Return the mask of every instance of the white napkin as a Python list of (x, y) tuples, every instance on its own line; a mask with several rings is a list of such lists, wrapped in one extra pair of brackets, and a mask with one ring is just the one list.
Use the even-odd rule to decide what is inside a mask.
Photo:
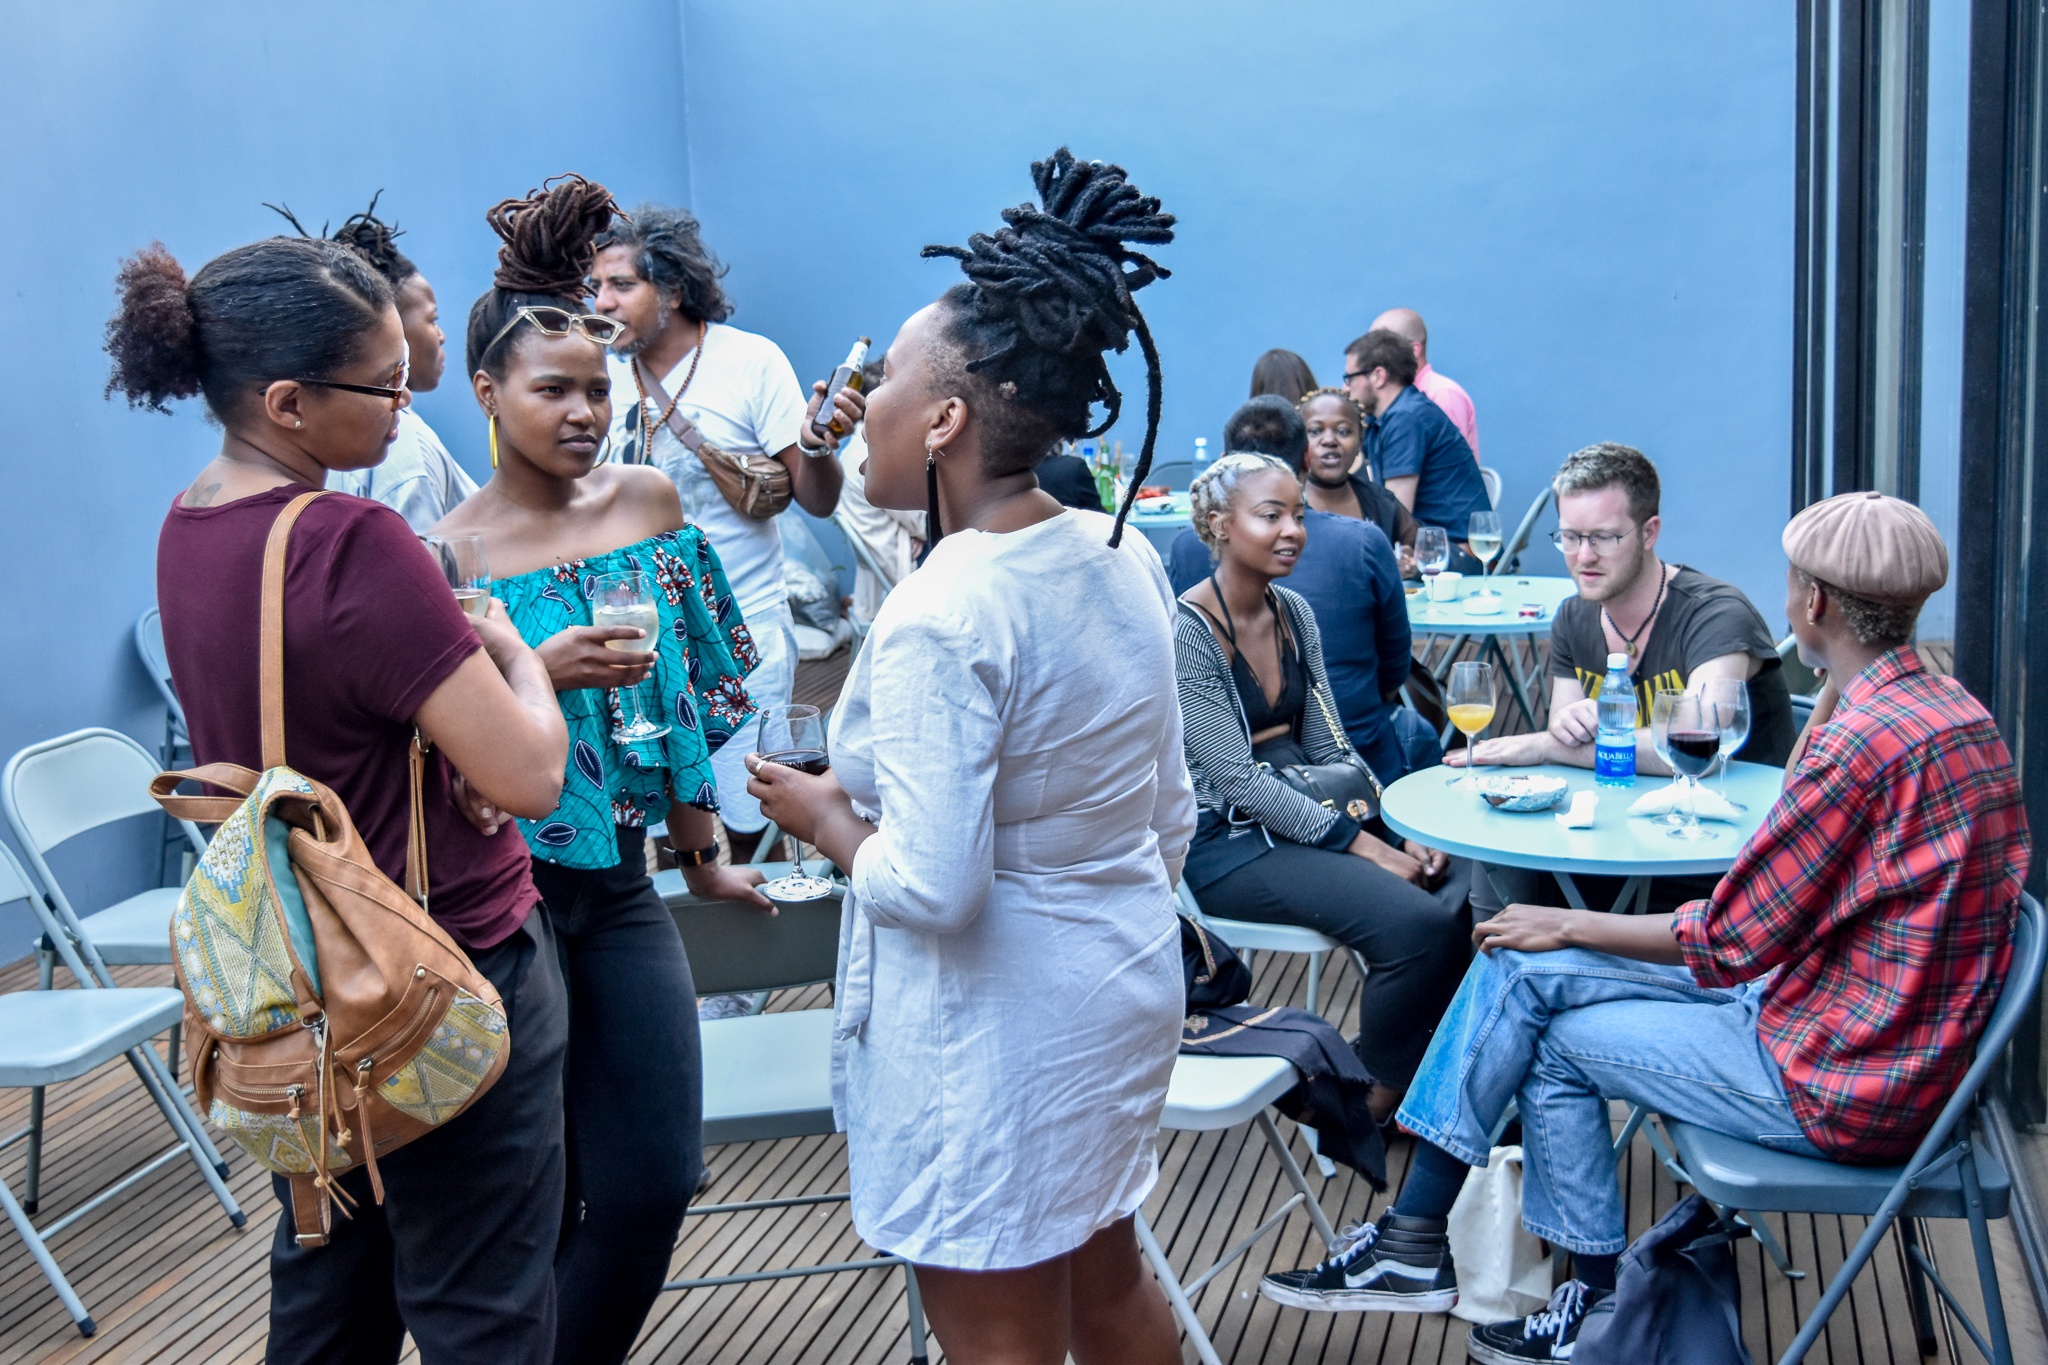
[(1594, 826), (1598, 800), (1597, 792), (1589, 790), (1582, 790), (1574, 794), (1568, 811), (1557, 813), (1554, 817), (1561, 826), (1570, 829), (1585, 829)]
[[(1679, 806), (1679, 784), (1670, 783), (1657, 790), (1641, 796), (1629, 806), (1628, 815), (1654, 817), (1676, 810)], [(1695, 791), (1695, 813), (1699, 819), (1735, 822), (1740, 814), (1725, 800), (1710, 788), (1698, 787)]]

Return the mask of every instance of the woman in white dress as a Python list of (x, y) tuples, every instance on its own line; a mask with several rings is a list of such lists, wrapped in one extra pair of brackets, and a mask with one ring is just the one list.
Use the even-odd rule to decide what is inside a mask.
[(1064, 150), (1032, 168), (1043, 204), (1006, 210), (1007, 228), (954, 250), (969, 278), (903, 324), (867, 410), (867, 496), (880, 507), (927, 508), (933, 551), (883, 604), (834, 715), (831, 773), (818, 778), (748, 757), (764, 812), (851, 872), (836, 1002), (838, 1109), (848, 1136), (855, 1226), (871, 1244), (915, 1263), (933, 1328), (954, 1363), (1166, 1365), (1181, 1360), (1172, 1313), (1139, 1256), (1131, 1219), (1157, 1179), (1156, 1136), (1185, 1004), (1171, 889), (1195, 826), (1173, 678), (1172, 591), (1151, 546), (1105, 515), (1064, 509), (1038, 487), (1032, 468), (1060, 440), (1089, 432), (1090, 403), (1121, 404), (1102, 358), (1137, 332), (1151, 381), (1141, 482), (1158, 422), (1157, 355), (1129, 292), (1163, 273), (1124, 243), (1170, 241), (1172, 220), (1112, 166), (1077, 162)]

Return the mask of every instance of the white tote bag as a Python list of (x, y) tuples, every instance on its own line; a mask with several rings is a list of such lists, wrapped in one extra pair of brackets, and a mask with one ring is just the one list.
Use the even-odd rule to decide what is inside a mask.
[(1522, 1223), (1522, 1148), (1512, 1146), (1492, 1148), (1486, 1168), (1473, 1167), (1450, 1212), (1448, 1233), (1460, 1291), (1452, 1314), (1473, 1323), (1491, 1323), (1521, 1317), (1543, 1308), (1551, 1294), (1553, 1269), (1546, 1244), (1526, 1231)]

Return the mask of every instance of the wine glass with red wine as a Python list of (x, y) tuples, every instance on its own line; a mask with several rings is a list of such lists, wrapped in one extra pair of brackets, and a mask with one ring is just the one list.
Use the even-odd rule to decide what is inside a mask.
[[(830, 767), (824, 718), (816, 706), (796, 705), (762, 707), (759, 718), (757, 751), (763, 760), (788, 766), (813, 776), (825, 774)], [(801, 842), (791, 836), (795, 864), (791, 873), (764, 883), (759, 890), (772, 901), (799, 902), (823, 898), (833, 893), (832, 882), (805, 872)]]
[(1653, 702), (1653, 726), (1661, 721), (1665, 728), (1667, 761), (1684, 782), (1681, 823), (1667, 832), (1670, 837), (1685, 840), (1699, 840), (1713, 837), (1712, 832), (1703, 828), (1696, 817), (1695, 798), (1699, 778), (1709, 771), (1719, 756), (1722, 741), (1720, 721), (1715, 706), (1699, 693), (1659, 692)]

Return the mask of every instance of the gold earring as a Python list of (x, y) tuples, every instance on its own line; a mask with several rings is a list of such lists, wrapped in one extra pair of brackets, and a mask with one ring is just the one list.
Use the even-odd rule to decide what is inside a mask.
[(491, 413), (488, 424), (490, 464), (495, 471), (499, 466), (499, 454), (497, 429), (495, 413)]

